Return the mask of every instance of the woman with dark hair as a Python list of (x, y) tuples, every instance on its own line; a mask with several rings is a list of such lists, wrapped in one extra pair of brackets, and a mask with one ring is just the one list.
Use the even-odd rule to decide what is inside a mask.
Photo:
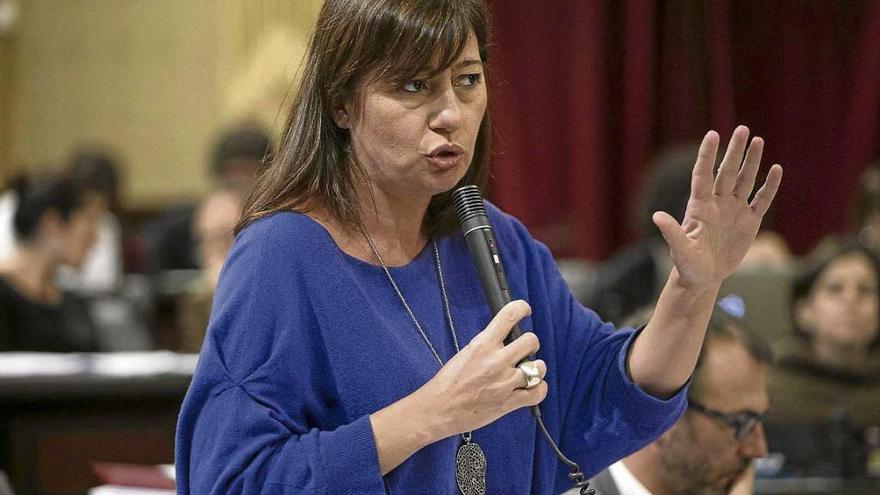
[(768, 375), (768, 390), (773, 403), (767, 429), (770, 446), (785, 455), (787, 471), (810, 475), (861, 475), (865, 466), (866, 430), (880, 424), (880, 261), (872, 250), (854, 241), (826, 240), (809, 256), (792, 286), (792, 318), (795, 335), (779, 345), (780, 357)]
[(57, 283), (58, 270), (63, 265), (79, 268), (95, 239), (98, 219), (103, 210), (102, 205), (91, 200), (68, 178), (52, 177), (39, 180), (21, 180), (17, 188), (18, 203), (13, 222), (17, 243), (11, 254), (0, 261), (0, 350), (69, 352), (96, 350), (95, 330), (83, 302), (72, 295), (63, 293)]
[(61, 273), (60, 284), (69, 290), (94, 296), (112, 294), (121, 287), (123, 279), (122, 238), (121, 228), (117, 215), (119, 211), (120, 177), (120, 169), (117, 158), (109, 151), (99, 146), (90, 145), (79, 148), (71, 157), (64, 172), (82, 192), (88, 195), (95, 208), (102, 210), (98, 222), (96, 239), (81, 267), (74, 269), (64, 268)]
[[(548, 435), (590, 475), (659, 436), (685, 409), (686, 383), (694, 367), (721, 280), (732, 272), (749, 246), (781, 180), (781, 167), (774, 166), (764, 187), (749, 204), (763, 144), (757, 137), (748, 146), (748, 129), (736, 129), (717, 179), (711, 171), (720, 138), (712, 131), (705, 137), (694, 171), (694, 193), (682, 227), (665, 212), (654, 216), (670, 247), (675, 266), (651, 321), (643, 331), (615, 331), (573, 300), (547, 249), (532, 239), (521, 224), (487, 203), (512, 294), (517, 298), (492, 319), (456, 220), (450, 194), (457, 185), (482, 185), (487, 172), (489, 126), (486, 69), (489, 26), (482, 0), (327, 0), (321, 9), (282, 144), (246, 204), (234, 244), (221, 274), (200, 361), (179, 417), (176, 460), (179, 493), (217, 494), (248, 493), (454, 493), (558, 493), (570, 487), (567, 472), (525, 407), (540, 404)], [(516, 322), (529, 331), (506, 346), (502, 341)], [(516, 364), (537, 353), (532, 366)]]
[(834, 413), (846, 410), (860, 425), (880, 424), (880, 303), (880, 260), (872, 250), (855, 242), (826, 241), (810, 256), (792, 286), (792, 314), (795, 336), (785, 347), (771, 381), (775, 393), (774, 406), (779, 416), (810, 422), (828, 420)]

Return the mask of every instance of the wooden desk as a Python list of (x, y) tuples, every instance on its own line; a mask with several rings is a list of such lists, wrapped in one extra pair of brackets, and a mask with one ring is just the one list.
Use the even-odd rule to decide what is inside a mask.
[(90, 469), (90, 461), (100, 461), (150, 464), (173, 463), (174, 434), (177, 414), (192, 373), (154, 374), (139, 376), (110, 376), (87, 371), (47, 376), (3, 376), (0, 370), (0, 469), (6, 470), (18, 495), (83, 495), (90, 488), (101, 484)]

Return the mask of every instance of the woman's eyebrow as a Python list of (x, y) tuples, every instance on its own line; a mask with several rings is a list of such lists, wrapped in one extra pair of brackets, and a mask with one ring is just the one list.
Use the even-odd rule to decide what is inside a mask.
[(455, 64), (454, 68), (459, 69), (473, 65), (477, 65), (482, 66), (483, 64), (481, 60), (477, 59), (466, 59)]

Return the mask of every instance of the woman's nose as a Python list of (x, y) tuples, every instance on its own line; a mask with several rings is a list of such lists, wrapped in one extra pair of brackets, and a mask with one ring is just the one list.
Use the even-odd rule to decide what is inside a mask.
[(429, 125), (432, 130), (445, 134), (449, 134), (457, 130), (461, 127), (462, 117), (461, 103), (454, 89), (451, 87), (437, 96), (436, 105), (436, 109), (431, 118)]

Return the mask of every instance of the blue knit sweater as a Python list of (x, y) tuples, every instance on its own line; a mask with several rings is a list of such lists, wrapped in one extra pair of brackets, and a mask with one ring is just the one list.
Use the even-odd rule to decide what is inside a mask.
[[(177, 435), (176, 463), (179, 494), (455, 494), (454, 458), (460, 437), (445, 438), (421, 450), (383, 478), (380, 472), (369, 415), (413, 392), (438, 372), (439, 365), (407, 315), (381, 268), (343, 254), (323, 227), (300, 213), (279, 213), (253, 223), (238, 236), (222, 271), (199, 364), (180, 413)], [(634, 331), (613, 329), (573, 300), (547, 249), (532, 238), (518, 221), (488, 204), (513, 297), (528, 300), (534, 312), (520, 327), (533, 330), (542, 341), (538, 356), (547, 362), (549, 393), (541, 406), (545, 423), (566, 454), (578, 462), (588, 476), (655, 439), (685, 410), (685, 389), (666, 402), (647, 395), (628, 379), (624, 362)], [(555, 494), (570, 488), (565, 469), (555, 458), (527, 410), (521, 408), (472, 433), (487, 456), (487, 494)], [(461, 234), (439, 238), (438, 243), (450, 305), (461, 346), (467, 344), (491, 318)], [(410, 264), (390, 271), (435, 348), (446, 362), (454, 353), (429, 243)]]

